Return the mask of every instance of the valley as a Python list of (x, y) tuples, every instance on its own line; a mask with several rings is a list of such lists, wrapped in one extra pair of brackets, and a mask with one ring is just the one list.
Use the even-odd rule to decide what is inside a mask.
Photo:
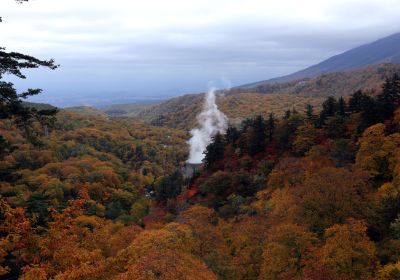
[[(351, 15), (332, 2), (332, 7), (305, 1), (294, 7), (285, 1), (265, 6), (232, 1), (221, 6), (218, 1), (206, 4), (171, 1), (165, 4), (150, 2), (65, 1), (36, 0), (18, 0), (19, 8), (1, 3), (15, 21), (0, 21), (9, 42), (61, 57), (61, 66), (53, 59), (44, 60), (0, 47), (0, 280), (363, 280), (399, 280), (400, 273), (400, 32), (338, 54), (291, 74), (228, 88), (204, 87), (205, 93), (191, 93), (160, 101), (161, 97), (181, 89), (171, 81), (179, 76), (180, 83), (194, 89), (200, 80), (222, 73), (221, 84), (231, 84), (224, 71), (235, 75), (264, 77), (268, 58), (292, 69), (317, 51), (329, 54), (338, 33), (362, 23), (373, 33), (375, 20), (367, 2), (357, 14), (357, 23), (346, 20)], [(103, 107), (83, 106), (57, 108), (51, 104), (30, 102), (32, 97), (42, 94), (42, 89), (34, 88), (37, 81), (84, 101), (64, 104), (107, 104)], [(293, 16), (314, 33), (319, 25), (325, 34), (306, 48), (311, 35), (289, 27)], [(115, 96), (104, 94), (109, 90), (126, 94), (135, 88), (140, 93), (159, 92), (158, 96)], [(266, 25), (270, 16), (252, 17), (252, 11), (277, 11), (280, 4), (283, 9)], [(394, 4), (387, 15), (392, 26), (398, 18)], [(112, 104), (113, 100), (146, 100), (132, 104)], [(371, 23), (358, 15), (368, 13)], [(46, 76), (42, 81), (30, 71)], [(341, 14), (334, 27), (332, 21)]]

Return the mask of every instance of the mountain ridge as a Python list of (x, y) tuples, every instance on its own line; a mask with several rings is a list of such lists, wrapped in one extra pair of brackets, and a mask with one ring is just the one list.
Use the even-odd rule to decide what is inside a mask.
[[(303, 111), (306, 104), (310, 104), (319, 110), (323, 101), (329, 96), (349, 96), (358, 90), (362, 90), (372, 95), (379, 93), (386, 78), (400, 72), (400, 64), (382, 64), (365, 67), (356, 70), (324, 74), (314, 78), (307, 78), (285, 83), (265, 84), (249, 89), (236, 88), (229, 91), (223, 91), (217, 98), (217, 103), (221, 111), (227, 115), (231, 122), (237, 123), (246, 118), (260, 114), (267, 117), (269, 113), (273, 113), (277, 116), (281, 116), (289, 109), (294, 109), (298, 111)], [(197, 125), (196, 117), (203, 107), (203, 94), (189, 94), (173, 98), (156, 105), (148, 107), (140, 111), (135, 111), (134, 117), (151, 124), (155, 125), (189, 130)], [(119, 115), (123, 117), (130, 117), (129, 112), (125, 115)]]
[(311, 78), (323, 74), (358, 69), (370, 65), (375, 65), (385, 63), (391, 63), (396, 64), (400, 63), (400, 32), (354, 48), (339, 54), (333, 56), (321, 62), (291, 74), (266, 80), (242, 85), (235, 88), (251, 88), (262, 84), (286, 82), (304, 78)]

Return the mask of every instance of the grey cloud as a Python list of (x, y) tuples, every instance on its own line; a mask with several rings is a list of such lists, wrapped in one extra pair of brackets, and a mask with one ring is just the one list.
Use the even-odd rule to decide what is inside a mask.
[[(3, 14), (14, 22), (19, 21), (26, 23), (33, 22), (45, 42), (43, 47), (25, 49), (21, 42), (33, 43), (29, 39), (29, 34), (7, 39), (22, 44), (9, 46), (26, 51), (43, 58), (54, 57), (62, 66), (59, 71), (49, 74), (45, 72), (32, 73), (30, 81), (15, 81), (21, 89), (34, 83), (48, 91), (41, 99), (60, 104), (69, 104), (73, 101), (63, 102), (63, 96), (86, 104), (95, 99), (96, 94), (105, 100), (116, 91), (124, 92), (125, 100), (132, 96), (139, 99), (145, 96), (182, 94), (187, 91), (204, 91), (210, 79), (218, 80), (223, 76), (228, 77), (234, 85), (270, 78), (301, 69), (343, 51), (399, 31), (400, 21), (398, 14), (400, 8), (390, 7), (384, 2), (353, 1), (341, 7), (334, 5), (328, 5), (327, 19), (317, 24), (313, 21), (292, 21), (282, 15), (282, 20), (271, 20), (267, 18), (229, 18), (185, 26), (169, 25), (146, 29), (134, 28), (121, 25), (116, 19), (118, 15), (110, 15), (102, 8), (84, 11), (70, 9), (65, 11), (31, 13), (27, 12), (19, 13), (13, 11)], [(51, 21), (76, 22), (72, 25), (62, 24), (51, 26)], [(8, 28), (6, 22), (1, 28)]]

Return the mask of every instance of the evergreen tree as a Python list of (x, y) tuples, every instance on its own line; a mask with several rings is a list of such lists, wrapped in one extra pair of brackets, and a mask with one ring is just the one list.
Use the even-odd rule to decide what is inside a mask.
[(309, 119), (310, 120), (314, 118), (314, 107), (310, 104), (306, 104), (305, 108), (306, 110), (305, 114), (306, 114), (307, 119)]
[(272, 141), (274, 132), (276, 127), (276, 121), (274, 116), (272, 112), (271, 114), (270, 112), (269, 117), (267, 121), (267, 124), (268, 138), (270, 142)]
[(344, 116), (346, 115), (347, 107), (347, 106), (346, 102), (342, 96), (341, 96), (338, 103), (338, 114), (343, 117)]
[(362, 112), (366, 110), (366, 109), (371, 107), (369, 106), (374, 102), (373, 98), (365, 94), (360, 90), (358, 91), (357, 91), (351, 96), (348, 104), (348, 108), (349, 112), (354, 113)]
[(306, 111), (305, 112), (306, 118), (310, 123), (315, 124), (316, 120), (316, 115), (314, 113), (314, 107), (310, 104), (306, 104), (306, 108), (305, 106)]
[(171, 198), (175, 198), (177, 196), (181, 193), (182, 187), (184, 185), (184, 181), (183, 176), (180, 170), (176, 170), (176, 171), (169, 175), (162, 178), (159, 182), (155, 184), (155, 189), (154, 187), (155, 195), (157, 200), (163, 200)]
[(292, 113), (290, 110), (288, 110), (285, 112), (284, 119), (285, 120), (287, 120), (291, 117)]
[(346, 118), (338, 114), (335, 115), (330, 117), (326, 119), (324, 127), (326, 132), (326, 135), (330, 138), (334, 139), (336, 138), (340, 138), (346, 135)]
[[(22, 101), (30, 96), (32, 96), (41, 93), (42, 89), (30, 89), (19, 94), (14, 87), (13, 83), (7, 82), (3, 80), (3, 75), (12, 75), (25, 80), (26, 76), (22, 72), (23, 69), (30, 69), (44, 67), (55, 70), (58, 66), (54, 64), (54, 60), (41, 60), (34, 57), (16, 52), (6, 52), (4, 47), (0, 47), (0, 119), (12, 119), (19, 125), (23, 127), (28, 137), (30, 136), (29, 131), (29, 125), (32, 120), (38, 120), (42, 123), (45, 118), (51, 118), (57, 111), (56, 109), (46, 110), (38, 110), (34, 108), (25, 106)], [(19, 3), (25, 2), (28, 0), (17, 0)]]
[(237, 128), (231, 125), (227, 128), (226, 132), (225, 137), (227, 143), (232, 144), (233, 144), (239, 139), (240, 135), (240, 134)]
[(318, 126), (322, 126), (327, 118), (335, 115), (338, 111), (338, 103), (334, 97), (330, 96), (323, 102), (322, 106), (323, 108), (320, 114), (318, 122)]
[(217, 133), (212, 139), (211, 143), (206, 147), (206, 151), (204, 152), (205, 156), (203, 161), (206, 169), (208, 170), (212, 169), (212, 168), (216, 162), (224, 158), (224, 141), (223, 136), (219, 133)]
[(382, 120), (389, 118), (393, 115), (395, 108), (399, 105), (400, 101), (400, 79), (399, 75), (395, 74), (393, 77), (386, 79), (386, 81), (384, 85), (383, 84), (383, 89), (382, 94), (378, 95), (377, 99), (381, 113)]
[(262, 116), (257, 116), (253, 121), (252, 127), (252, 131), (250, 141), (250, 145), (249, 149), (250, 155), (254, 155), (258, 153), (262, 152), (265, 150), (266, 142), (266, 127), (265, 122)]
[(322, 114), (323, 114), (327, 117), (335, 115), (335, 114), (338, 110), (338, 104), (335, 98), (331, 96), (327, 98), (327, 100), (323, 103), (323, 107)]
[(362, 116), (361, 121), (358, 127), (358, 132), (362, 132), (367, 128), (372, 125), (383, 121), (384, 119), (382, 116), (380, 104), (375, 99), (371, 98), (369, 102), (364, 104), (364, 110), (362, 111), (361, 118)]

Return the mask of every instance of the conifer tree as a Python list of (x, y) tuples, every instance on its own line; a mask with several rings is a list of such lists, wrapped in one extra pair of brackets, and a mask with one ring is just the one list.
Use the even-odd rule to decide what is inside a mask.
[(383, 85), (383, 89), (382, 94), (378, 95), (377, 99), (381, 113), (381, 118), (382, 116), (383, 120), (388, 118), (392, 116), (396, 107), (399, 105), (400, 101), (400, 79), (399, 75), (395, 74), (391, 78), (387, 78), (385, 84)]
[[(29, 132), (28, 128), (30, 121), (35, 120), (45, 121), (47, 117), (51, 117), (58, 111), (55, 109), (37, 110), (37, 109), (25, 106), (23, 100), (31, 96), (36, 95), (43, 91), (40, 89), (29, 89), (21, 93), (17, 93), (17, 91), (14, 87), (13, 83), (3, 81), (4, 75), (12, 75), (22, 79), (26, 79), (26, 77), (21, 71), (25, 69), (32, 69), (41, 67), (45, 67), (53, 70), (58, 67), (52, 59), (48, 60), (41, 60), (34, 57), (16, 52), (7, 52), (4, 47), (0, 47), (0, 119), (12, 119), (19, 125), (23, 127), (29, 137)], [(28, 1), (26, 0), (17, 0), (20, 3)]]
[(274, 116), (272, 112), (271, 114), (270, 112), (269, 117), (267, 121), (267, 124), (268, 138), (270, 142), (272, 141), (274, 132), (276, 127), (276, 121)]
[(313, 106), (310, 104), (306, 104), (305, 110), (306, 120), (310, 123), (316, 125), (317, 116), (314, 113), (314, 106)]
[(361, 112), (367, 109), (372, 102), (373, 104), (373, 98), (367, 95), (360, 90), (359, 90), (352, 94), (351, 96), (348, 105), (348, 110), (352, 113), (356, 113)]
[(227, 129), (226, 131), (225, 138), (227, 143), (234, 144), (237, 139), (238, 139), (240, 135), (238, 129), (234, 126), (230, 125)]
[(338, 111), (338, 103), (334, 97), (330, 96), (323, 102), (322, 106), (323, 108), (320, 114), (318, 122), (318, 126), (322, 126), (327, 118), (335, 115)]
[(211, 170), (214, 165), (219, 160), (223, 159), (224, 155), (224, 141), (223, 136), (219, 133), (217, 133), (212, 139), (211, 143), (207, 146), (205, 153), (204, 151), (205, 156), (203, 161), (206, 169)]
[(262, 116), (257, 116), (253, 121), (252, 127), (252, 131), (250, 141), (250, 151), (249, 149), (250, 155), (254, 155), (256, 154), (264, 151), (266, 144), (266, 125), (264, 120)]
[(347, 107), (347, 106), (346, 102), (342, 96), (341, 96), (338, 103), (338, 114), (343, 117), (346, 115)]
[(288, 120), (291, 116), (292, 112), (289, 110), (288, 109), (285, 113), (284, 118), (284, 120)]
[(156, 199), (159, 200), (164, 200), (169, 198), (173, 198), (179, 195), (181, 191), (182, 187), (184, 183), (183, 176), (180, 170), (176, 170), (176, 171), (169, 175), (162, 178), (160, 182), (158, 182), (155, 186), (155, 191)]

